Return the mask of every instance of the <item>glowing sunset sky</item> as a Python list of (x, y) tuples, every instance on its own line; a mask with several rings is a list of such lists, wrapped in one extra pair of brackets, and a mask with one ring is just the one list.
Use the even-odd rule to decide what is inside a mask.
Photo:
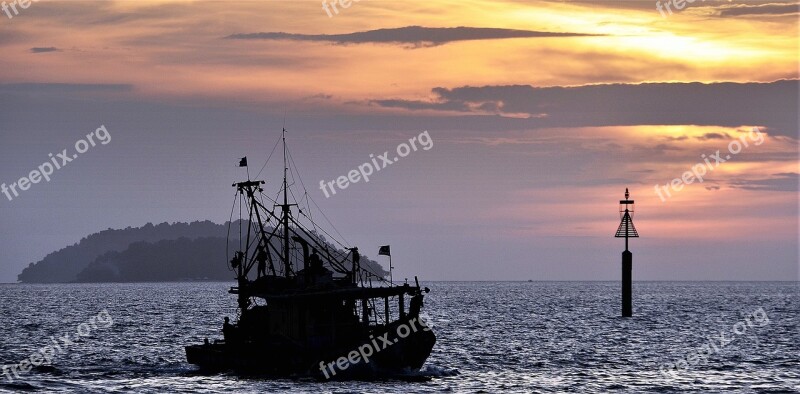
[[(234, 164), (244, 155), (259, 169), (278, 138), (285, 116), (290, 146), (309, 192), (348, 240), (374, 258), (379, 245), (391, 243), (398, 278), (492, 280), (618, 280), (622, 241), (612, 237), (620, 220), (616, 208), (627, 186), (637, 203), (634, 221), (643, 238), (632, 241), (635, 280), (798, 280), (798, 81), (800, 37), (797, 1), (698, 1), (663, 17), (653, 1), (404, 1), (362, 0), (330, 17), (318, 1), (41, 1), (10, 17), (0, 12), (0, 182), (11, 184), (103, 123), (113, 140), (95, 148), (11, 201), (0, 193), (0, 282), (13, 282), (24, 266), (95, 231), (169, 221), (228, 220), (233, 192), (229, 183), (245, 176)], [(435, 144), (431, 150), (414, 152), (364, 183), (354, 184), (328, 199), (318, 188), (319, 180), (332, 180), (427, 129)], [(727, 156), (730, 142), (744, 138), (750, 146), (662, 202), (653, 186), (666, 184), (718, 150)], [(755, 127), (762, 132), (759, 145), (750, 138)], [(278, 176), (270, 172), (266, 180), (273, 186)]]

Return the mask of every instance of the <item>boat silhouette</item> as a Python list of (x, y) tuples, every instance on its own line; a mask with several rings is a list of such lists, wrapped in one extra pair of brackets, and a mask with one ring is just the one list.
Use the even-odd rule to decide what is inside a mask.
[[(280, 376), (311, 376), (336, 379), (413, 374), (424, 365), (437, 339), (421, 314), (424, 296), (429, 290), (416, 283), (398, 285), (362, 265), (358, 247), (336, 247), (320, 234), (320, 229), (298, 204), (288, 202), (292, 193), (287, 180), (288, 165), (285, 129), (282, 135), (284, 156), (282, 202), (263, 193), (264, 181), (249, 180), (234, 184), (241, 212), (246, 212), (249, 220), (238, 220), (241, 249), (234, 252), (229, 266), (235, 273), (236, 285), (228, 291), (237, 296), (238, 319), (232, 323), (226, 316), (222, 329), (223, 339), (185, 346), (187, 361), (203, 370), (226, 370), (249, 374)], [(300, 217), (310, 220), (311, 226), (301, 223)], [(387, 246), (381, 248), (380, 254), (390, 254)], [(247, 159), (243, 158), (239, 166), (247, 166)]]

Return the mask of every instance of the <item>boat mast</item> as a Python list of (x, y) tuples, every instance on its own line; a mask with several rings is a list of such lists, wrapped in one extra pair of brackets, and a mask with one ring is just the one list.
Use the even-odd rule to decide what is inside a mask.
[(289, 278), (290, 262), (289, 235), (289, 215), (288, 192), (287, 174), (288, 170), (287, 162), (285, 132), (286, 133), (285, 127), (282, 130), (283, 150), (284, 172), (283, 183), (284, 199), (282, 207), (283, 216), (284, 254), (284, 266), (285, 276)]

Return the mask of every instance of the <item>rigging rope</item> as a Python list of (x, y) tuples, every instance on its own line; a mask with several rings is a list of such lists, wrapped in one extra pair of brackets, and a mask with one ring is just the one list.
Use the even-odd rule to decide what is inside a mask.
[(281, 139), (282, 138), (278, 138), (272, 150), (268, 156), (268, 157), (261, 169), (255, 177), (257, 179), (264, 169), (268, 163), (278, 144), (280, 143)]
[(229, 242), (230, 232), (232, 224), (232, 217), (236, 206), (236, 202), (238, 195), (238, 190), (234, 196), (234, 200), (232, 206), (227, 229), (226, 242), (226, 266), (228, 267), (229, 271), (233, 271), (233, 267), (229, 266), (229, 261), (230, 261), (228, 253), (229, 251)]

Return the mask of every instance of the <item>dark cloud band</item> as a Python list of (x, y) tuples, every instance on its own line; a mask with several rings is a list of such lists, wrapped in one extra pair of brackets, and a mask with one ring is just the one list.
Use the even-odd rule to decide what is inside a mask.
[(573, 127), (629, 125), (710, 125), (732, 127), (744, 125), (762, 125), (768, 127), (770, 135), (784, 135), (797, 138), (798, 124), (796, 113), (798, 106), (798, 80), (781, 80), (769, 83), (660, 83), (591, 85), (572, 87), (536, 87), (525, 85), (446, 88), (435, 88), (431, 91), (437, 97), (432, 101), (403, 100), (399, 99), (375, 100), (371, 104), (389, 108), (403, 108), (411, 111), (428, 110), (476, 114), (492, 114), (517, 117), (526, 115), (533, 126), (548, 127)]
[(458, 41), (521, 38), (574, 37), (591, 36), (596, 36), (591, 34), (563, 32), (549, 32), (495, 28), (456, 27), (450, 28), (433, 28), (417, 26), (407, 26), (409, 27), (381, 29), (343, 34), (297, 34), (281, 32), (267, 32), (234, 34), (224, 38), (228, 39), (249, 40), (287, 40), (321, 42), (326, 42), (338, 44), (357, 44), (370, 43), (403, 44), (418, 47), (435, 46)]

